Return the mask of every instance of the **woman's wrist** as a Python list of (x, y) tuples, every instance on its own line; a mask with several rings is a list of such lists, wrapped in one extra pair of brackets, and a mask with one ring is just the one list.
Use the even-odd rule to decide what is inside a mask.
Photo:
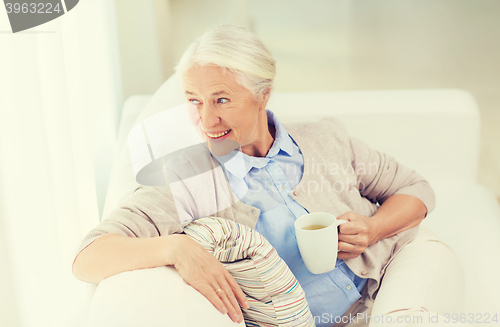
[(162, 246), (163, 250), (163, 257), (165, 261), (165, 266), (173, 266), (177, 263), (177, 259), (179, 244), (185, 236), (186, 237), (188, 236), (184, 234), (172, 234), (170, 235), (162, 236), (164, 239), (164, 245)]
[(426, 214), (427, 210), (423, 202), (416, 197), (404, 194), (395, 194), (387, 199), (378, 209), (374, 215), (369, 219), (378, 235), (376, 241), (393, 236), (401, 232), (409, 229), (413, 227), (418, 226)]
[(376, 214), (368, 219), (370, 226), (369, 230), (370, 230), (369, 234), (371, 239), (369, 243), (369, 245), (376, 244), (379, 240), (383, 239), (382, 232), (381, 233), (382, 229), (381, 225), (384, 223), (382, 216), (381, 218), (379, 213), (378, 217)]

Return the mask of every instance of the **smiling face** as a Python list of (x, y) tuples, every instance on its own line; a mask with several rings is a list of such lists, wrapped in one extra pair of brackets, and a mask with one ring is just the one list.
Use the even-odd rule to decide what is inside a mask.
[(214, 144), (223, 143), (239, 144), (242, 152), (251, 156), (262, 157), (266, 155), (274, 140), (267, 124), (267, 115), (265, 109), (269, 96), (269, 91), (255, 98), (249, 90), (239, 83), (236, 75), (228, 71), (224, 73), (223, 69), (217, 66), (201, 66), (195, 64), (189, 68), (183, 77), (183, 82), (186, 98), (190, 106), (192, 120), (201, 130), (209, 143), (209, 147), (214, 154), (221, 155), (213, 151)]

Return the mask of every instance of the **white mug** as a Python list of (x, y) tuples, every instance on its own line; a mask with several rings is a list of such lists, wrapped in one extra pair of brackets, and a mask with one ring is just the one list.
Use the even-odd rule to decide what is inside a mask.
[[(309, 271), (314, 274), (321, 274), (333, 270), (336, 264), (338, 249), (338, 235), (337, 226), (348, 221), (344, 220), (337, 220), (333, 214), (319, 212), (304, 215), (298, 218), (295, 222), (295, 230), (299, 249), (304, 262)], [(327, 226), (320, 229), (304, 229), (312, 226), (316, 227), (323, 226)]]

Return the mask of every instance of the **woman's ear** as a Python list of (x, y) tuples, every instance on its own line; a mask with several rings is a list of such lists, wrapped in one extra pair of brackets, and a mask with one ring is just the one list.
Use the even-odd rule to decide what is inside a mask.
[(267, 88), (258, 92), (254, 98), (254, 100), (258, 106), (260, 112), (261, 111), (265, 111), (266, 109), (267, 103), (270, 97), (270, 88)]
[(264, 100), (266, 100), (266, 103), (269, 99), (271, 91), (270, 88), (265, 88), (267, 89), (263, 90), (262, 95), (263, 93)]
[(261, 93), (260, 97), (262, 105), (265, 108), (270, 97), (271, 89), (269, 88), (265, 88)]

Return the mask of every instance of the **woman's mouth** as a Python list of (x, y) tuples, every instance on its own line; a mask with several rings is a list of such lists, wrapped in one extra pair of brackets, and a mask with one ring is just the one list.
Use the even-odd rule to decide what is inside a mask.
[(211, 139), (222, 139), (226, 138), (226, 137), (231, 131), (231, 129), (225, 131), (217, 133), (212, 133), (206, 132), (206, 135)]

